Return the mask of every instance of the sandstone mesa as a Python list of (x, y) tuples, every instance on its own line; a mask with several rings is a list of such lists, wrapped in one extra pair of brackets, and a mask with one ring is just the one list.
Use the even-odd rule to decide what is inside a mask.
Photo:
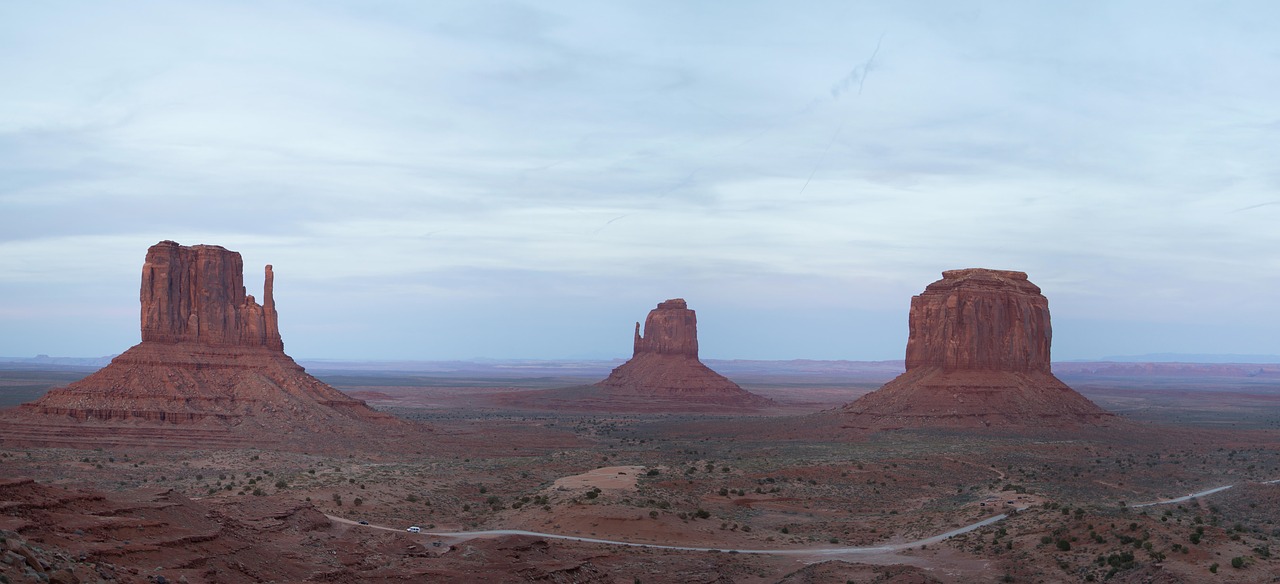
[(320, 433), (335, 437), (370, 426), (402, 426), (398, 419), (373, 409), (314, 378), (284, 353), (273, 294), (274, 276), (271, 265), (266, 266), (262, 305), (245, 292), (241, 254), (213, 245), (184, 246), (164, 240), (149, 249), (143, 266), (140, 292), (141, 342), (124, 352), (103, 369), (18, 408), (21, 417), (5, 428), (9, 440), (70, 444), (90, 440), (148, 445), (183, 444), (195, 440), (211, 445), (269, 444), (289, 437)]
[(1051, 326), (1047, 299), (1023, 272), (975, 268), (947, 271), (911, 301), (905, 373), (843, 408), (851, 427), (879, 429), (938, 426), (947, 427), (1007, 427), (1060, 426), (1107, 423), (1115, 418), (1054, 377), (1050, 364)]
[(614, 369), (608, 377), (597, 384), (615, 394), (625, 394), (664, 399), (668, 398), (692, 400), (712, 401), (734, 406), (757, 407), (773, 405), (772, 400), (747, 392), (735, 383), (707, 367), (699, 360), (696, 314), (683, 299), (671, 299), (660, 303), (646, 316), (642, 335), (640, 323), (636, 323), (633, 346), (633, 358)]

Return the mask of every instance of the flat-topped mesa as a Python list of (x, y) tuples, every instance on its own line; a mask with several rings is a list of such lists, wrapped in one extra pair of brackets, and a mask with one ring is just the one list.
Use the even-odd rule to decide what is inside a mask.
[(163, 241), (148, 248), (143, 268), (140, 294), (141, 308), (141, 335), (144, 342), (178, 343), (187, 342), (219, 347), (244, 346), (260, 346), (283, 351), (273, 295), (273, 273), (270, 264), (265, 269), (263, 305), (258, 305), (253, 296), (247, 294), (243, 282), (243, 262), (239, 253), (214, 245), (183, 246), (173, 241)]
[(634, 340), (633, 357), (646, 353), (685, 356), (698, 359), (697, 324), (695, 311), (688, 309), (686, 301), (682, 299), (670, 299), (658, 304), (656, 308), (650, 311), (644, 323), (644, 335), (641, 334), (641, 325), (637, 321)]
[(847, 427), (869, 429), (924, 427), (992, 427), (1043, 428), (1114, 424), (1116, 419), (1053, 376), (1050, 367), (1051, 326), (1047, 300), (1023, 272), (981, 269), (943, 271), (943, 279), (932, 283), (911, 301), (905, 373), (842, 408)]
[(905, 362), (908, 371), (921, 367), (938, 367), (947, 371), (1050, 372), (1051, 325), (1048, 304), (1039, 287), (1029, 281), (1024, 272), (973, 268), (943, 271), (943, 278), (927, 286), (923, 293), (912, 298), (909, 319), (909, 334)]

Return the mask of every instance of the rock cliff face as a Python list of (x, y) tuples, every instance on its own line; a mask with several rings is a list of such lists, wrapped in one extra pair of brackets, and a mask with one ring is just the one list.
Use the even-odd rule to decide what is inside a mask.
[(729, 407), (760, 407), (773, 405), (772, 401), (744, 390), (735, 383), (713, 371), (699, 361), (696, 314), (683, 299), (671, 299), (661, 303), (647, 315), (642, 335), (640, 325), (636, 323), (632, 359), (612, 371), (608, 378), (598, 384), (617, 397), (628, 396), (659, 400), (712, 403)]
[(943, 271), (943, 279), (930, 284), (923, 293), (912, 298), (909, 321), (910, 331), (906, 354), (907, 370), (919, 367), (939, 367), (947, 371), (978, 370), (1021, 372), (1050, 372), (1051, 327), (1047, 300), (1023, 272), (980, 269)]
[(202, 245), (187, 247), (165, 240), (149, 248), (143, 268), (140, 298), (142, 342), (119, 355), (106, 367), (75, 383), (56, 389), (18, 410), (27, 417), (13, 420), (0, 435), (27, 441), (73, 445), (78, 442), (165, 445), (180, 445), (193, 440), (209, 446), (273, 443), (323, 432), (332, 440), (340, 440), (344, 433), (356, 438), (371, 425), (402, 427), (400, 420), (375, 410), (314, 378), (284, 353), (273, 296), (274, 279), (271, 267), (267, 265), (263, 306), (244, 291), (241, 255), (218, 246)]
[(660, 303), (647, 316), (644, 325), (644, 335), (642, 335), (640, 322), (636, 323), (633, 347), (633, 357), (646, 353), (683, 356), (698, 359), (697, 324), (695, 311), (688, 309), (686, 301), (682, 299), (672, 299)]
[(1058, 380), (1050, 370), (1051, 325), (1047, 300), (1023, 272), (981, 269), (943, 271), (943, 279), (930, 284), (923, 293), (911, 299), (905, 373), (845, 407), (854, 428), (886, 428), (932, 426), (978, 427), (983, 426), (1029, 426), (1091, 424), (1111, 422), (1113, 417)]
[(247, 295), (243, 282), (243, 263), (239, 253), (211, 245), (182, 246), (172, 241), (162, 241), (148, 250), (142, 273), (141, 300), (141, 340), (167, 343), (192, 342), (210, 346), (261, 346), (283, 351), (273, 296), (274, 278), (271, 265), (265, 267), (264, 305), (258, 305), (253, 296)]

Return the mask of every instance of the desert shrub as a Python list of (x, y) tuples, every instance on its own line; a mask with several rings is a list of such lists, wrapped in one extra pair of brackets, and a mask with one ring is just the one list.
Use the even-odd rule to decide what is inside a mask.
[(285, 480), (281, 479), (282, 480), (278, 480), (275, 484), (276, 489), (284, 489), (288, 488), (288, 486)]
[(710, 513), (703, 509), (699, 509), (695, 512), (694, 516), (700, 519), (706, 519), (710, 517)]
[(658, 476), (661, 472), (657, 469), (650, 469), (646, 472), (647, 476)]
[(1212, 563), (1209, 567), (1209, 571), (1212, 573), (1216, 574), (1220, 565), (1217, 563)]
[(595, 491), (588, 491), (588, 492), (584, 494), (587, 499), (596, 499), (599, 495), (599, 493)]
[(1059, 539), (1056, 544), (1058, 550), (1063, 551), (1071, 551), (1071, 544), (1068, 540), (1064, 539)]
[(356, 506), (361, 506), (363, 503), (363, 499), (359, 497), (356, 497), (353, 501), (353, 505)]
[(1232, 567), (1236, 569), (1240, 569), (1244, 567), (1244, 560), (1242, 556), (1237, 556), (1232, 558), (1231, 563)]

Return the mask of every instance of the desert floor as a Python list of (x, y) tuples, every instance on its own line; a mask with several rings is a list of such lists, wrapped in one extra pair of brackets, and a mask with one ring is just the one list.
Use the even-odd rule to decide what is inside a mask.
[[(497, 582), (974, 582), (1177, 581), (1270, 582), (1279, 571), (1280, 471), (1280, 383), (1273, 378), (1226, 376), (1124, 376), (1063, 374), (1064, 380), (1123, 419), (1116, 427), (1001, 431), (925, 430), (861, 433), (842, 427), (837, 407), (876, 387), (891, 372), (742, 372), (733, 376), (744, 388), (776, 400), (779, 408), (747, 414), (607, 414), (505, 409), (503, 394), (590, 382), (588, 375), (501, 375), (416, 372), (312, 370), (323, 380), (378, 407), (428, 427), (421, 440), (378, 451), (327, 449), (321, 440), (312, 451), (175, 449), (45, 448), (0, 443), (0, 526), (9, 549), (0, 573), (15, 583), (38, 572), (86, 581), (158, 581), (398, 581), (407, 578)], [(68, 371), (2, 371), (0, 395), (14, 404), (77, 376)], [(1008, 517), (944, 540), (928, 539), (1002, 514)], [(1138, 507), (1228, 485), (1233, 488), (1167, 504)], [(643, 545), (633, 546), (557, 539), (548, 534)], [(475, 534), (506, 529), (547, 535)]]

